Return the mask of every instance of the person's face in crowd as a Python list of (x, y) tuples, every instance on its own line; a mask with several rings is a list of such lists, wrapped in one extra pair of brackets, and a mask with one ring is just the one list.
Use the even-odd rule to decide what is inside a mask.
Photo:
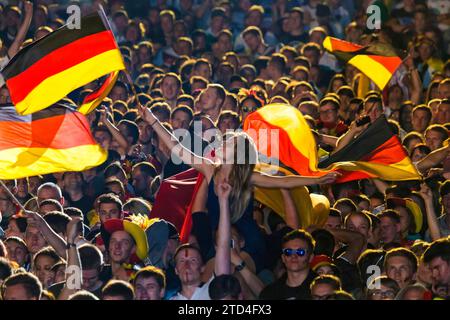
[(436, 286), (448, 286), (450, 283), (450, 265), (448, 261), (446, 261), (440, 257), (439, 257), (432, 259), (429, 265), (429, 266), (431, 270), (433, 283)]
[(225, 100), (222, 107), (222, 110), (226, 110), (237, 111), (237, 107), (235, 102), (228, 94), (225, 98)]
[(397, 86), (395, 86), (389, 93), (388, 99), (389, 103), (389, 107), (394, 108), (398, 108), (400, 104), (403, 100), (403, 93), (401, 87)]
[[(442, 124), (449, 123), (450, 121), (450, 104), (448, 103), (440, 103), (435, 117), (435, 122), (438, 124)], [(449, 87), (450, 90), (450, 84), (448, 87)]]
[(412, 138), (408, 143), (406, 146), (406, 147), (409, 153), (410, 152), (411, 152), (414, 147), (418, 144), (424, 142), (421, 139), (417, 138)]
[(41, 179), (39, 177), (33, 176), (35, 177), (29, 177), (28, 180), (28, 189), (30, 194), (35, 195), (37, 194), (37, 190), (41, 183)]
[(333, 82), (331, 88), (332, 92), (336, 93), (339, 88), (344, 85), (345, 85), (344, 81), (341, 79), (340, 78), (333, 80)]
[(140, 143), (145, 145), (151, 143), (151, 139), (153, 131), (151, 125), (144, 121), (140, 121), (138, 122), (139, 136), (139, 143)]
[(330, 216), (329, 215), (325, 224), (325, 227), (328, 229), (341, 229), (342, 225), (342, 222), (340, 217)]
[(139, 33), (138, 30), (135, 26), (131, 26), (127, 28), (125, 37), (127, 41), (128, 41), (134, 44), (138, 41), (139, 37)]
[(43, 201), (49, 199), (53, 199), (61, 203), (63, 202), (59, 195), (57, 190), (55, 188), (47, 187), (49, 188), (43, 187), (45, 188), (40, 189), (37, 195), (38, 199), (38, 204), (39, 204)]
[(210, 69), (207, 64), (203, 63), (199, 65), (193, 70), (193, 76), (200, 76), (210, 81), (211, 73)]
[(124, 231), (115, 231), (111, 236), (109, 247), (109, 254), (112, 262), (119, 264), (123, 263), (128, 262), (132, 253), (135, 248), (135, 243), (130, 234)]
[(221, 34), (219, 37), (217, 42), (219, 47), (219, 51), (224, 53), (230, 51), (232, 51), (233, 47), (232, 40), (227, 34)]
[(429, 265), (424, 262), (422, 258), (421, 260), (420, 258), (417, 273), (417, 280), (424, 284), (428, 286), (431, 286), (433, 282), (432, 277), (432, 273), (430, 267), (429, 269)]
[(113, 21), (119, 33), (124, 33), (129, 23), (128, 19), (124, 16), (117, 16)]
[[(133, 137), (129, 129), (126, 124), (122, 123), (117, 126), (119, 130), (123, 135), (129, 144), (130, 145), (134, 144), (133, 143)], [(118, 145), (118, 143), (115, 139), (113, 142), (113, 146), (116, 142)]]
[(241, 111), (242, 121), (244, 121), (249, 114), (257, 110), (258, 105), (256, 103), (253, 99), (247, 99), (242, 103), (241, 107)]
[(11, 261), (15, 261), (19, 266), (23, 266), (28, 262), (29, 256), (27, 248), (20, 244), (14, 241), (7, 241), (6, 243), (6, 247), (8, 252), (8, 256)]
[(423, 289), (415, 288), (411, 288), (413, 289), (409, 289), (403, 296), (403, 299), (401, 300), (424, 300), (424, 293)]
[(182, 10), (187, 11), (191, 9), (192, 9), (193, 4), (193, 0), (180, 0), (180, 6)]
[(111, 219), (120, 219), (122, 214), (120, 208), (118, 208), (117, 204), (113, 203), (101, 203), (99, 206), (99, 215), (101, 223), (103, 224), (107, 221)]
[(175, 260), (176, 265), (175, 270), (176, 273), (179, 277), (183, 285), (196, 285), (200, 282), (201, 276), (202, 271), (203, 273), (204, 268), (203, 264), (202, 259), (198, 251), (194, 249), (189, 248), (185, 249), (178, 253)]
[(44, 255), (40, 255), (35, 262), (35, 265), (33, 266), (34, 272), (33, 272), (38, 278), (45, 288), (48, 288), (54, 281), (55, 274), (51, 269), (52, 267), (55, 263), (54, 259), (48, 256)]
[(358, 232), (365, 236), (366, 240), (369, 236), (370, 230), (370, 225), (367, 220), (363, 217), (359, 215), (354, 214), (350, 214), (347, 219), (346, 224), (346, 229)]
[(64, 281), (65, 280), (65, 276), (66, 268), (64, 265), (60, 265), (57, 269), (55, 273), (54, 279), (54, 283), (59, 283)]
[(31, 254), (34, 254), (47, 245), (47, 243), (45, 239), (39, 229), (32, 225), (28, 225), (26, 230), (25, 241), (27, 244), (28, 249)]
[(174, 26), (172, 17), (169, 15), (164, 15), (160, 17), (161, 23), (161, 28), (164, 34), (168, 34), (172, 33), (173, 29)]
[(179, 93), (180, 88), (177, 81), (174, 77), (166, 77), (162, 83), (161, 86), (161, 90), (164, 98), (170, 101), (175, 100), (177, 97)]
[(183, 111), (177, 111), (173, 116), (171, 120), (171, 124), (174, 130), (179, 129), (183, 129), (188, 130), (190, 123), (190, 115)]
[(292, 29), (290, 30), (301, 30), (303, 27), (303, 20), (301, 14), (297, 12), (290, 12), (289, 15), (289, 22), (291, 26)]
[(338, 113), (335, 106), (334, 105), (330, 103), (326, 103), (325, 105), (320, 106), (320, 111), (319, 109), (320, 115), (320, 120), (325, 123), (329, 123), (333, 124), (337, 123), (338, 119)]
[(413, 21), (414, 27), (417, 33), (422, 33), (424, 30), (425, 29), (427, 20), (425, 14), (422, 12), (418, 12), (414, 14)]
[(217, 107), (218, 101), (219, 99), (217, 95), (216, 89), (215, 89), (211, 87), (207, 87), (206, 89), (201, 92), (199, 97), (197, 101), (196, 100), (197, 109), (202, 111), (204, 112), (208, 111)]
[(332, 267), (328, 264), (322, 266), (318, 268), (317, 267), (316, 273), (319, 275), (336, 275)]
[(141, 46), (138, 51), (139, 63), (141, 64), (150, 63), (152, 56), (151, 50), (144, 46)]
[(109, 96), (110, 99), (111, 97), (112, 102), (119, 101), (117, 100), (127, 101), (127, 94), (126, 89), (120, 86), (115, 86), (112, 90)]
[(327, 300), (329, 296), (333, 295), (334, 290), (333, 286), (329, 284), (321, 283), (322, 284), (317, 284), (312, 287), (311, 290), (311, 294), (312, 300)]
[(286, 268), (287, 272), (296, 272), (305, 271), (309, 270), (311, 261), (313, 257), (312, 252), (309, 252), (308, 246), (305, 240), (299, 239), (294, 239), (283, 244), (282, 249), (286, 249), (288, 248), (296, 250), (298, 249), (302, 249), (306, 251), (305, 255), (301, 257), (296, 254), (292, 254), (291, 256), (287, 256), (282, 253), (282, 261)]
[(109, 150), (111, 146), (112, 142), (111, 136), (107, 133), (102, 131), (96, 131), (94, 134), (94, 138), (99, 145), (105, 150)]
[(381, 283), (380, 289), (376, 289), (371, 291), (369, 297), (370, 300), (394, 300), (396, 294), (394, 290), (389, 287), (382, 284)]
[(246, 44), (252, 52), (255, 52), (257, 50), (261, 43), (261, 40), (259, 36), (256, 36), (252, 34), (247, 34), (244, 36), (244, 40)]
[(410, 261), (406, 257), (400, 256), (394, 256), (389, 258), (386, 262), (386, 268), (385, 272), (388, 277), (396, 281), (400, 288), (404, 288), (406, 286), (411, 283), (411, 281), (415, 279), (415, 273), (413, 272), (413, 268)]
[(28, 195), (28, 183), (26, 178), (22, 178), (24, 179), (18, 179), (17, 182), (17, 197), (22, 198), (26, 198)]
[(219, 129), (222, 133), (223, 134), (228, 130), (236, 130), (238, 126), (234, 118), (228, 117), (223, 117), (219, 123), (218, 122), (218, 127)]
[(63, 181), (65, 190), (82, 190), (83, 182), (82, 174), (78, 172), (69, 172), (64, 175), (64, 179)]
[(426, 132), (425, 137), (426, 144), (432, 151), (442, 147), (443, 146), (443, 142), (444, 140), (441, 134), (441, 133), (438, 132), (434, 130), (430, 130)]
[[(317, 66), (319, 61), (320, 57), (317, 51), (315, 50), (311, 50), (312, 49), (308, 50), (304, 50), (304, 55), (309, 61), (312, 67), (313, 66)], [(312, 71), (311, 69), (310, 71)]]
[(400, 224), (395, 223), (391, 218), (387, 217), (381, 217), (380, 219), (381, 239), (385, 244), (388, 243), (395, 241), (397, 236), (400, 231)]
[(261, 25), (262, 21), (262, 16), (260, 12), (256, 10), (253, 10), (249, 12), (247, 17), (245, 21), (247, 27), (250, 26), (255, 26), (259, 27)]
[(10, 286), (9, 286), (5, 289), (3, 297), (3, 299), (7, 301), (10, 300), (39, 300), (37, 299), (39, 298), (30, 296), (29, 292), (28, 292), (26, 287), (22, 284), (18, 284)]
[(430, 43), (426, 42), (423, 42), (419, 45), (418, 50), (419, 56), (422, 61), (425, 62), (432, 56), (433, 50)]
[[(11, 101), (9, 91), (7, 88), (8, 87), (2, 87), (4, 88), (0, 89), (0, 104), (4, 104), (11, 103)], [(1, 45), (0, 48), (1, 50)]]
[(138, 195), (142, 195), (146, 193), (150, 187), (151, 182), (152, 178), (147, 176), (147, 175), (140, 170), (140, 168), (135, 168), (132, 172), (132, 183), (133, 187)]
[(320, 32), (314, 31), (310, 36), (310, 40), (308, 41), (313, 42), (319, 44), (321, 47), (324, 39), (324, 34)]
[(428, 125), (429, 125), (430, 119), (429, 115), (426, 111), (422, 110), (416, 110), (412, 115), (412, 124), (414, 131), (420, 132), (420, 133), (424, 132)]
[(9, 9), (6, 13), (5, 18), (5, 26), (8, 28), (16, 28), (19, 26), (20, 22), (20, 17), (17, 13), (17, 12), (10, 10)]
[(406, 209), (407, 208), (405, 208), (401, 206), (397, 206), (399, 207), (395, 207), (395, 210), (399, 212), (400, 216), (400, 230), (402, 234), (407, 234), (411, 222), (410, 217)]
[(165, 290), (162, 288), (160, 286), (154, 277), (141, 277), (136, 278), (134, 288), (135, 292), (136, 300), (161, 300), (165, 294)]
[(5, 231), (5, 234), (6, 238), (13, 236), (19, 237), (19, 238), (23, 239), (25, 235), (20, 230), (15, 219), (10, 219), (8, 225), (8, 226)]
[(220, 31), (221, 30), (225, 27), (225, 19), (221, 16), (214, 16), (210, 21), (210, 25), (212, 30)]
[[(438, 97), (441, 99), (450, 98), (450, 83), (441, 83), (443, 84), (439, 84), (438, 89)], [(447, 106), (448, 108), (448, 105)]]
[(318, 117), (317, 107), (314, 106), (314, 105), (306, 103), (305, 103), (300, 106), (299, 107), (299, 111), (304, 115), (308, 115), (312, 117), (313, 119), (317, 119)]
[(421, 160), (426, 157), (426, 153), (422, 152), (419, 148), (415, 149), (411, 155), (411, 159), (413, 162), (413, 163)]
[(369, 116), (372, 123), (382, 115), (382, 113), (380, 103), (376, 102), (368, 102), (364, 104), (364, 109), (367, 115)]
[(82, 289), (85, 290), (90, 291), (94, 290), (98, 288), (101, 282), (99, 278), (100, 273), (99, 270), (95, 269), (83, 269), (82, 272), (83, 281), (82, 285)]

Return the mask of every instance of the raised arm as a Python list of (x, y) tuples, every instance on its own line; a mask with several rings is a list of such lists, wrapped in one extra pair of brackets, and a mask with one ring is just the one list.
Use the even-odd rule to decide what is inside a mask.
[(314, 185), (319, 184), (327, 184), (335, 182), (340, 175), (338, 172), (331, 172), (321, 177), (309, 177), (293, 175), (291, 176), (273, 176), (257, 171), (252, 174), (252, 182), (255, 186), (263, 188), (275, 188), (290, 189), (302, 186)]
[(127, 140), (126, 139), (117, 127), (109, 120), (108, 116), (109, 116), (108, 112), (106, 108), (102, 108), (104, 109), (99, 109), (101, 113), (101, 117), (100, 120), (106, 127), (113, 137), (118, 143), (123, 152), (125, 156), (128, 152), (129, 145)]
[(449, 145), (435, 150), (430, 153), (416, 164), (416, 168), (422, 173), (426, 172), (429, 169), (437, 165), (443, 161), (447, 156), (450, 156), (450, 143)]
[(28, 225), (29, 224), (35, 225), (38, 228), (45, 239), (50, 246), (56, 251), (58, 255), (64, 259), (66, 259), (66, 241), (53, 230), (43, 218), (42, 216), (35, 212), (30, 211), (26, 211)]
[(348, 249), (343, 253), (342, 257), (348, 260), (351, 264), (355, 264), (365, 245), (367, 241), (361, 233), (344, 229), (326, 229), (331, 232), (335, 238), (335, 240), (344, 243), (348, 245)]
[(285, 221), (288, 226), (293, 229), (299, 229), (300, 227), (300, 222), (299, 217), (297, 213), (297, 209), (295, 205), (294, 201), (289, 190), (284, 189), (280, 189), (281, 192), (283, 197), (285, 210)]
[(358, 126), (356, 125), (356, 121), (353, 121), (350, 126), (348, 131), (342, 136), (337, 140), (336, 148), (330, 153), (333, 154), (340, 150), (350, 143), (356, 136), (366, 128), (367, 128), (368, 124), (362, 126)]
[(24, 8), (25, 14), (24, 19), (21, 25), (13, 42), (9, 48), (8, 50), (8, 54), (9, 58), (11, 58), (19, 51), (20, 47), (24, 41), (32, 20), (33, 14), (33, 4), (29, 1), (25, 1), (24, 4)]
[(420, 193), (423, 199), (424, 199), (426, 212), (427, 222), (430, 234), (432, 241), (434, 241), (441, 238), (441, 235), (433, 203), (433, 196), (432, 192), (426, 184), (422, 184), (420, 191)]
[(161, 124), (155, 115), (147, 108), (143, 106), (139, 105), (138, 108), (139, 113), (142, 119), (151, 125), (153, 129), (158, 135), (165, 145), (185, 163), (189, 165), (194, 168), (205, 176), (208, 180), (213, 175), (214, 171), (214, 163), (210, 160), (206, 158), (201, 157), (195, 154), (181, 144), (178, 139), (174, 136), (163, 126)]
[(231, 274), (231, 254), (230, 250), (231, 236), (231, 226), (229, 204), (229, 197), (231, 190), (231, 186), (226, 183), (221, 183), (218, 187), (218, 194), (220, 210), (220, 215), (218, 228), (217, 235), (216, 254), (215, 259), (215, 275), (218, 276), (224, 274)]
[(83, 223), (82, 222), (80, 217), (75, 217), (67, 224), (67, 235), (69, 246), (67, 250), (67, 256), (68, 258), (66, 272), (66, 281), (63, 289), (58, 298), (58, 300), (67, 300), (69, 296), (82, 288), (82, 280), (83, 282), (81, 260), (79, 255), (79, 251), (74, 242), (78, 235), (79, 224)]
[(406, 59), (404, 63), (409, 72), (410, 76), (411, 83), (410, 92), (410, 99), (414, 104), (415, 105), (419, 104), (421, 100), (422, 90), (422, 82), (418, 71), (414, 64), (413, 56), (411, 53)]

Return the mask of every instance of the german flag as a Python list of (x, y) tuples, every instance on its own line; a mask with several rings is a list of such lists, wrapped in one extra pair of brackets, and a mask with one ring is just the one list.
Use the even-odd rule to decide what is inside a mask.
[(365, 47), (345, 41), (331, 37), (326, 37), (323, 42), (323, 47), (328, 51), (333, 54), (339, 59), (354, 66), (374, 82), (382, 91), (398, 67), (402, 64), (402, 60), (398, 55), (403, 55), (388, 44), (380, 42), (374, 42)]
[(271, 104), (261, 108), (247, 116), (243, 128), (254, 140), (262, 159), (267, 158), (262, 162), (271, 163), (275, 163), (275, 167), (279, 165), (288, 169), (292, 172), (305, 176), (315, 176), (327, 174), (317, 170), (318, 158), (316, 147), (316, 143), (310, 128), (300, 111), (292, 106), (285, 104)]
[(102, 164), (107, 158), (106, 152), (97, 145), (91, 134), (88, 123), (85, 117), (73, 108), (62, 103), (58, 103), (44, 110), (25, 116), (19, 115), (13, 105), (0, 106), (0, 179), (15, 179), (57, 172), (72, 171), (82, 171)]
[(10, 93), (11, 99), (19, 114), (26, 115), (43, 109), (57, 102), (74, 90), (105, 75), (115, 71), (126, 69), (123, 60), (111, 30), (106, 27), (103, 17), (97, 13), (81, 18), (81, 29), (70, 29), (66, 25), (39, 40), (25, 47), (17, 54), (12, 59), (2, 72)]
[(96, 90), (85, 97), (81, 105), (78, 110), (82, 114), (86, 115), (93, 111), (96, 107), (100, 105), (102, 101), (106, 98), (114, 86), (116, 82), (119, 75), (119, 71), (116, 71), (109, 74), (101, 86)]
[(357, 137), (353, 141), (337, 152), (319, 163), (319, 168), (323, 168), (326, 170), (333, 170), (337, 169), (344, 174), (337, 182), (341, 183), (344, 182), (368, 178), (379, 178), (390, 181), (421, 180), (420, 175), (408, 156), (397, 135), (391, 130), (389, 125), (385, 116), (381, 116)]

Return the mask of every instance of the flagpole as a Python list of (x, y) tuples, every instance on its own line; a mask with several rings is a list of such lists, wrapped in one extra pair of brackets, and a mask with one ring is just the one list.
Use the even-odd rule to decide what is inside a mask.
[(26, 210), (24, 207), (18, 200), (15, 196), (9, 189), (1, 179), (0, 182), (1, 185), (9, 195), (16, 203), (21, 209), (25, 214)]

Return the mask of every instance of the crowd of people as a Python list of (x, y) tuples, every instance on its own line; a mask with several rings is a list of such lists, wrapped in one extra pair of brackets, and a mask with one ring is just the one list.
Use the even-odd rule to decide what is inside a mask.
[[(19, 1), (0, 1), (0, 70), (21, 48), (63, 26), (68, 16), (66, 9), (71, 4), (79, 5), (84, 16), (103, 6), (127, 67), (99, 108), (87, 115), (93, 137), (109, 153), (105, 164), (82, 172), (64, 172), (4, 181), (8, 190), (0, 186), (0, 295), (2, 300), (222, 300), (226, 299), (403, 300), (449, 299), (450, 295), (450, 51), (450, 2), (443, 0), (364, 1), (346, 0), (147, 0)], [(386, 181), (377, 178), (335, 183), (340, 174), (333, 172), (321, 177), (273, 176), (257, 171), (254, 160), (259, 156), (252, 139), (241, 130), (247, 115), (271, 103), (287, 104), (301, 111), (315, 136), (320, 158), (341, 150), (379, 117), (385, 116), (423, 179), (415, 181)], [(382, 92), (366, 76), (323, 49), (323, 41), (328, 35), (362, 45), (380, 40), (408, 54)], [(162, 181), (194, 167), (203, 177), (192, 203), (192, 227), (187, 241), (183, 241), (175, 222), (151, 216)], [(326, 196), (331, 204), (326, 224), (303, 227), (291, 190), (301, 186)], [(258, 202), (253, 195), (254, 187), (281, 188), (285, 211), (283, 216)], [(101, 79), (71, 93), (66, 100), (77, 105), (101, 84)], [(370, 29), (367, 25), (369, 4), (380, 7), (381, 29)], [(0, 79), (0, 104), (11, 104), (7, 86)], [(244, 164), (234, 164), (236, 145), (244, 146)], [(212, 151), (207, 146), (215, 140), (223, 141), (223, 147)], [(186, 146), (188, 140), (200, 142), (200, 152)], [(190, 138), (173, 137), (181, 129), (190, 134)], [(369, 124), (357, 125), (357, 120), (368, 117)], [(201, 132), (194, 131), (195, 123), (200, 124)]]

